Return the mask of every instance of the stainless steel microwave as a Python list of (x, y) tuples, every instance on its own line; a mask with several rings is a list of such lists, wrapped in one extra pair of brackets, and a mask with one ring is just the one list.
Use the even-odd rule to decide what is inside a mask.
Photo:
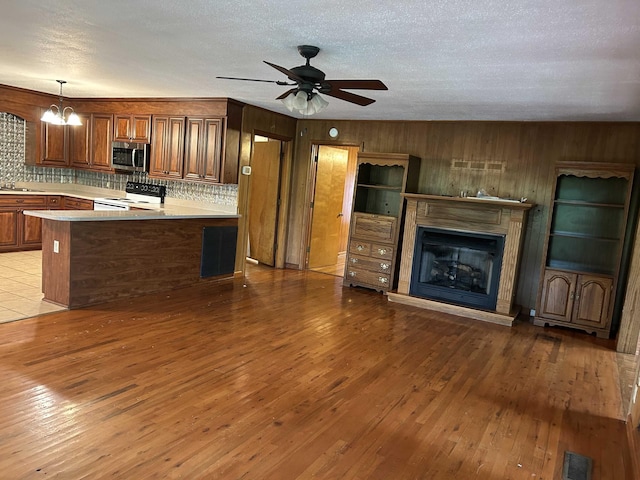
[(142, 143), (118, 142), (112, 142), (112, 148), (111, 163), (113, 168), (117, 170), (122, 170), (138, 172), (147, 172), (148, 168), (150, 145)]

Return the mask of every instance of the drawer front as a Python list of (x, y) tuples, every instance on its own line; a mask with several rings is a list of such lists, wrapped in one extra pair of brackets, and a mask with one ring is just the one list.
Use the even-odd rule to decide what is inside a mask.
[(347, 283), (351, 282), (353, 284), (365, 284), (377, 289), (388, 290), (390, 287), (390, 276), (391, 275), (377, 272), (373, 272), (359, 267), (348, 265), (346, 270), (345, 281)]
[(365, 257), (354, 255), (348, 255), (347, 262), (350, 268), (355, 268), (360, 270), (364, 269), (372, 272), (385, 273), (388, 275), (391, 274), (392, 266), (390, 261), (382, 259), (376, 259), (369, 257)]
[(370, 255), (371, 249), (371, 244), (367, 242), (359, 241), (361, 240), (351, 238), (349, 245), (349, 253), (359, 255), (363, 255), (367, 256)]
[(393, 217), (365, 214), (354, 214), (352, 221), (352, 235), (378, 241), (393, 243), (395, 242), (397, 219)]
[(371, 244), (371, 251), (370, 255), (376, 258), (388, 260), (393, 260), (394, 248), (387, 245), (375, 244)]
[(64, 201), (64, 205), (65, 209), (82, 210), (93, 210), (93, 201), (85, 199), (76, 198), (70, 197), (65, 197)]
[(51, 208), (57, 208), (61, 207), (62, 203), (62, 200), (60, 196), (47, 196), (46, 199), (47, 206)]
[(46, 207), (46, 200), (44, 196), (34, 195), (0, 195), (0, 206), (7, 207), (16, 207), (20, 208), (29, 209), (39, 207)]

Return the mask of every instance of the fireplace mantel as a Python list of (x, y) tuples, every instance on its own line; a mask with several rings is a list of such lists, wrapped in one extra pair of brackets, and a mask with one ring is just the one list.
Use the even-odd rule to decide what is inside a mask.
[[(403, 194), (407, 202), (404, 223), (404, 234), (397, 292), (389, 292), (388, 301), (392, 301), (510, 326), (520, 310), (514, 305), (517, 277), (524, 231), (527, 213), (535, 204), (507, 200), (487, 199), (471, 197), (452, 197), (416, 194)], [(497, 303), (495, 311), (480, 310), (416, 297), (409, 294), (417, 226), (434, 227), (456, 231), (504, 235), (505, 241), (499, 282)]]

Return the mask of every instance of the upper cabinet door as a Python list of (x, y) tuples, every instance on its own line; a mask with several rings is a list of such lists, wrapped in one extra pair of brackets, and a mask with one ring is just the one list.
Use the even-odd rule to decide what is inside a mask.
[(90, 126), (89, 115), (81, 115), (83, 125), (68, 127), (69, 153), (69, 163), (71, 167), (78, 168), (89, 168), (90, 164)]
[(42, 121), (42, 156), (40, 164), (43, 166), (68, 166), (68, 157), (66, 153), (67, 133), (67, 127), (48, 123)]
[(218, 183), (220, 179), (221, 151), (221, 142), (222, 120), (218, 119), (190, 117), (187, 120), (187, 131), (185, 143), (185, 161), (184, 178), (188, 179)]
[(113, 115), (105, 114), (95, 114), (91, 116), (91, 166), (93, 169), (106, 170), (112, 170), (111, 166), (112, 128)]
[(149, 175), (153, 177), (172, 178), (182, 178), (184, 158), (184, 135), (185, 117), (154, 116), (153, 123), (153, 142), (151, 148), (151, 159), (149, 171)]
[(150, 142), (151, 115), (139, 115), (119, 114), (115, 115), (114, 124), (114, 141), (146, 143)]

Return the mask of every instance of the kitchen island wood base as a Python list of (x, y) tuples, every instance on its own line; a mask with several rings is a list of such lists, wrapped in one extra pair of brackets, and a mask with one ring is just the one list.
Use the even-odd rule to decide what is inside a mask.
[[(201, 278), (201, 261), (203, 240), (203, 228), (208, 227), (237, 227), (238, 218), (207, 218), (95, 221), (74, 221), (52, 220), (44, 218), (43, 223), (43, 268), (42, 285), (45, 300), (70, 308), (77, 308), (101, 303), (116, 299), (175, 289), (203, 282), (214, 281), (235, 276), (233, 271), (208, 278)], [(235, 237), (232, 245), (221, 245), (219, 251), (220, 256), (235, 255)]]

